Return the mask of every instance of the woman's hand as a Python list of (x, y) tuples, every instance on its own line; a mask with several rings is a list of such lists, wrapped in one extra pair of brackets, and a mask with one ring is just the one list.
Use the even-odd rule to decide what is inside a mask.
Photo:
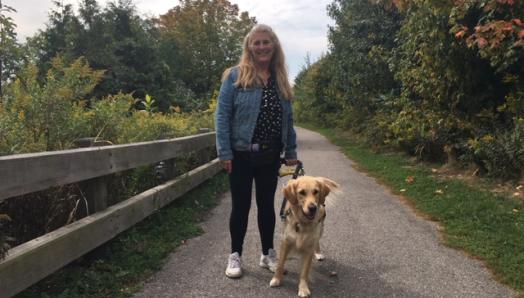
[(228, 174), (231, 174), (232, 168), (232, 160), (225, 160), (221, 161), (221, 162), (223, 169), (225, 169)]
[(298, 162), (298, 160), (296, 159), (286, 159), (286, 165), (288, 166), (292, 166), (297, 164)]

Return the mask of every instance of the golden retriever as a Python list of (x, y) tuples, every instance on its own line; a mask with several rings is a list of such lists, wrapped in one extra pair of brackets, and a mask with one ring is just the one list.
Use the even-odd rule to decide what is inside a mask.
[(308, 283), (310, 267), (311, 267), (313, 256), (321, 257), (319, 241), (323, 232), (323, 224), (326, 216), (325, 205), (326, 196), (334, 189), (340, 187), (337, 183), (329, 179), (321, 177), (301, 176), (296, 179), (289, 181), (283, 191), (287, 201), (285, 209), (286, 218), (284, 222), (284, 230), (279, 252), (279, 258), (277, 267), (274, 275), (270, 283), (270, 287), (275, 287), (280, 285), (284, 274), (284, 264), (290, 252), (295, 252), (300, 256), (302, 264), (298, 288), (298, 297), (310, 297), (310, 291)]

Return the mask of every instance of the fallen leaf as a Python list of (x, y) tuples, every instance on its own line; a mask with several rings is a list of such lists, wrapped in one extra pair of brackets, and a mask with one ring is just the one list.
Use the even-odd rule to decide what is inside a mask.
[(520, 192), (516, 192), (512, 195), (515, 196), (519, 196), (522, 194)]
[(414, 176), (407, 176), (405, 180), (408, 184), (410, 184), (414, 182)]
[(331, 271), (329, 275), (331, 277), (333, 277), (337, 276), (337, 272), (333, 271)]
[(406, 192), (406, 189), (400, 189), (400, 192)]
[(515, 213), (520, 212), (518, 211), (520, 210), (516, 209), (511, 210)]
[(445, 192), (443, 190), (439, 189), (435, 190), (435, 193), (438, 194), (442, 194)]
[(523, 185), (520, 185), (516, 187), (517, 190), (521, 190), (523, 187)]

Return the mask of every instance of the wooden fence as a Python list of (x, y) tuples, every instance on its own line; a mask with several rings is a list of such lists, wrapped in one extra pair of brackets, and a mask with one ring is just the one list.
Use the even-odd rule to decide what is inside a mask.
[(16, 155), (0, 157), (0, 201), (10, 198), (70, 183), (81, 182), (87, 193), (91, 214), (73, 223), (13, 248), (8, 252), (8, 256), (0, 262), (0, 297), (11, 297), (79, 257), (109, 240), (216, 174), (220, 169), (218, 159), (213, 160), (176, 178), (107, 208), (107, 191), (104, 176), (142, 166), (155, 164), (162, 161), (169, 163), (175, 158), (183, 154), (200, 151), (215, 146), (215, 133), (206, 133), (197, 135), (167, 140), (59, 151)]

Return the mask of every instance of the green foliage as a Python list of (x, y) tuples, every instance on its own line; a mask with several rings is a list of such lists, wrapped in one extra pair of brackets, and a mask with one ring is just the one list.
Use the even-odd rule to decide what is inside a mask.
[(328, 8), (329, 15), (336, 21), (336, 26), (330, 27), (328, 39), (332, 45), (332, 54), (335, 67), (334, 71), (335, 79), (339, 82), (339, 87), (350, 95), (350, 101), (356, 101), (357, 105), (367, 105), (365, 97), (370, 97), (385, 93), (397, 87), (392, 75), (388, 68), (387, 62), (388, 52), (396, 46), (395, 35), (400, 28), (401, 17), (397, 11), (374, 4), (368, 0), (349, 1), (345, 0), (336, 0)]
[(37, 70), (34, 65), (28, 65), (13, 84), (6, 91), (7, 102), (0, 112), (1, 127), (5, 128), (0, 136), (0, 155), (26, 152), (57, 150), (71, 147), (71, 142), (75, 139), (82, 136), (82, 124), (86, 122), (81, 118), (84, 97), (92, 91), (102, 76), (102, 71), (93, 71), (82, 58), (66, 66), (61, 58), (55, 58), (50, 69), (47, 73), (44, 83), (38, 83)]
[(340, 102), (333, 85), (333, 79), (330, 67), (332, 64), (331, 57), (323, 57), (317, 62), (302, 70), (298, 75), (295, 82), (296, 83), (295, 90), (297, 100), (294, 105), (295, 109), (295, 118), (299, 121), (307, 121), (319, 124), (337, 125), (338, 114), (342, 111), (343, 107)]
[(160, 33), (160, 42), (165, 49), (166, 63), (182, 80), (186, 85), (198, 95), (208, 97), (215, 88), (224, 69), (233, 65), (240, 56), (242, 40), (256, 21), (246, 12), (240, 12), (238, 6), (226, 0), (183, 0), (175, 7), (155, 20), (159, 27)]
[(85, 122), (86, 131), (83, 133), (88, 137), (96, 137), (102, 140), (107, 140), (114, 143), (119, 143), (121, 130), (124, 128), (128, 121), (127, 119), (132, 110), (131, 108), (135, 101), (131, 94), (118, 93), (118, 94), (105, 97), (101, 100), (93, 101), (90, 108), (85, 110), (85, 111), (79, 120)]
[(453, 25), (452, 30), (456, 38), (464, 40), (468, 46), (476, 51), (482, 57), (487, 59), (497, 72), (516, 72), (514, 65), (522, 63), (524, 56), (522, 50), (524, 46), (524, 24), (522, 20), (524, 16), (524, 4), (520, 1), (506, 1), (494, 0), (466, 1), (462, 0), (456, 2), (452, 9), (450, 16), (450, 24)]
[(330, 53), (313, 64), (308, 64), (297, 77), (295, 84), (297, 102), (296, 106), (297, 120), (302, 121), (314, 122), (351, 128), (356, 131), (364, 131), (368, 127), (367, 123), (374, 113), (380, 100), (397, 89), (397, 85), (388, 67), (387, 59), (390, 51), (395, 45), (394, 36), (400, 25), (400, 17), (397, 11), (375, 5), (366, 0), (352, 1), (336, 0), (328, 8), (329, 15), (336, 20), (336, 26), (331, 27), (329, 33), (329, 39), (332, 45)]
[(0, 0), (0, 102), (3, 92), (3, 88), (9, 80), (11, 80), (20, 67), (22, 56), (22, 50), (17, 41), (17, 35), (15, 31), (16, 25), (11, 17), (7, 16), (7, 13), (12, 13), (17, 12), (9, 6), (2, 5)]
[(155, 100), (153, 100), (151, 96), (148, 94), (147, 93), (144, 100), (140, 102), (142, 105), (145, 111), (151, 114), (157, 110)]
[(471, 139), (468, 143), (472, 158), (476, 160), (491, 176), (513, 179), (522, 177), (524, 166), (524, 121), (519, 121), (513, 129), (501, 131), (493, 135), (488, 134), (479, 138)]
[(95, 70), (105, 70), (104, 76), (89, 97), (102, 98), (109, 94), (130, 93), (139, 98), (145, 98), (147, 93), (155, 99), (157, 110), (167, 112), (172, 107), (177, 107), (185, 111), (201, 110), (207, 108), (209, 96), (219, 83), (221, 71), (233, 65), (240, 55), (242, 39), (255, 21), (247, 12), (240, 12), (238, 6), (224, 0), (208, 1), (184, 1), (157, 19), (144, 19), (138, 16), (132, 0), (110, 2), (105, 8), (101, 8), (96, 0), (82, 0), (76, 13), (71, 5), (64, 5), (58, 1), (54, 2), (55, 6), (50, 13), (47, 28), (28, 40), (26, 44), (32, 60), (36, 63), (41, 76), (52, 67), (52, 59), (59, 54), (67, 63), (83, 56)]
[(86, 105), (87, 97), (101, 79), (103, 72), (92, 70), (83, 59), (78, 59), (68, 66), (61, 58), (56, 58), (42, 83), (38, 81), (37, 68), (30, 64), (8, 88), (5, 97), (7, 101), (5, 105), (0, 105), (0, 155), (66, 149), (73, 148), (75, 139), (85, 137), (94, 137), (115, 143), (126, 143), (176, 137), (196, 133), (202, 127), (213, 127), (213, 110), (204, 111), (197, 114), (185, 113), (176, 113), (164, 114), (154, 113), (154, 100), (149, 96), (143, 101), (146, 105), (146, 110), (133, 110), (136, 99), (130, 94), (120, 93), (108, 96), (101, 100), (92, 100), (90, 106)]
[[(523, 26), (524, 6), (521, 2), (492, 0), (472, 1), (399, 1), (335, 0), (328, 8), (328, 13), (336, 22), (329, 32), (330, 54), (314, 63), (307, 65), (297, 78), (295, 85), (297, 98), (296, 111), (298, 121), (342, 127), (366, 136), (367, 141), (377, 146), (386, 145), (396, 147), (421, 158), (436, 161), (461, 161), (475, 164), (493, 176), (518, 178), (522, 169), (518, 150), (510, 149), (520, 145), (518, 120), (524, 116), (524, 73), (523, 62), (524, 30)], [(496, 142), (484, 143), (480, 141), (486, 135), (496, 136)]]
[(55, 8), (51, 12), (46, 30), (29, 39), (27, 45), (34, 54), (40, 73), (45, 72), (50, 68), (52, 59), (57, 55), (61, 55), (65, 61), (71, 61), (83, 56), (95, 70), (105, 70), (104, 76), (90, 95), (99, 98), (120, 92), (125, 93), (133, 93), (136, 97), (144, 98), (147, 93), (156, 97), (159, 111), (167, 111), (171, 105), (175, 104), (190, 109), (195, 107), (189, 103), (194, 99), (194, 92), (187, 88), (176, 75), (167, 65), (161, 50), (157, 30), (152, 24), (150, 20), (144, 20), (137, 15), (135, 8), (131, 1), (121, 1), (109, 4), (105, 9), (101, 9), (96, 0), (83, 0), (76, 15), (71, 5), (63, 5), (59, 2), (55, 2)]

